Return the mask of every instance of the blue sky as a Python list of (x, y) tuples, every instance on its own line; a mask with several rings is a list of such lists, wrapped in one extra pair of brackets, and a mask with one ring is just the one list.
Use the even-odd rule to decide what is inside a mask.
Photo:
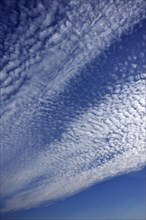
[(130, 174), (123, 175), (95, 185), (91, 187), (86, 190), (68, 198), (63, 199), (53, 203), (48, 203), (48, 205), (40, 207), (25, 211), (16, 212), (12, 213), (13, 212), (3, 214), (4, 219), (37, 219), (35, 220), (44, 219), (98, 219), (145, 219), (145, 173), (145, 169), (139, 171), (128, 173)]
[(32, 1), (23, 0), (19, 2), (15, 1), (0, 1), (0, 19), (2, 31), (0, 37), (1, 47), (0, 52), (1, 112), (1, 215), (2, 219), (37, 219), (145, 219), (145, 125), (144, 121), (145, 111), (145, 20), (145, 4), (144, 0), (126, 1), (83, 1), (79, 0), (61, 1), (42, 0)]

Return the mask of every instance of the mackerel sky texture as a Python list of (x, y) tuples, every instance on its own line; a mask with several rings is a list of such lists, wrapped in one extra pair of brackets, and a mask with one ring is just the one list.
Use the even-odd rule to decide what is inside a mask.
[(114, 0), (90, 1), (80, 0), (53, 0), (33, 0), (29, 1), (25, 0), (16, 1), (2, 0), (0, 4), (0, 67), (1, 99), (1, 181), (1, 212), (27, 210), (78, 193), (92, 185), (115, 176), (143, 169), (146, 163), (145, 146), (145, 125), (144, 121), (145, 111), (145, 79), (146, 75), (145, 62), (145, 0)]

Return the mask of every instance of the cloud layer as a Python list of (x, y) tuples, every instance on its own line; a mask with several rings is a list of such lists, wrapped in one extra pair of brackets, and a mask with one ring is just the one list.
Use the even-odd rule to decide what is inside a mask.
[[(1, 101), (1, 132), (2, 136), (1, 145), (1, 185), (2, 211), (31, 208), (48, 201), (72, 194), (96, 182), (122, 173), (141, 168), (146, 162), (144, 141), (145, 131), (144, 117), (145, 111), (145, 74), (142, 25), (137, 27), (141, 30), (141, 35), (136, 31), (126, 38), (121, 38), (144, 18), (145, 1), (141, 0), (133, 1), (99, 1), (97, 5), (94, 1), (69, 1), (65, 5), (63, 1), (32, 1), (28, 3), (22, 0), (17, 3), (16, 1), (1, 3), (0, 9), (1, 13), (0, 52), (1, 59), (0, 63)], [(116, 47), (108, 54), (109, 47), (115, 43)], [(135, 42), (132, 36), (137, 37), (139, 41)], [(123, 43), (117, 42), (121, 39)]]

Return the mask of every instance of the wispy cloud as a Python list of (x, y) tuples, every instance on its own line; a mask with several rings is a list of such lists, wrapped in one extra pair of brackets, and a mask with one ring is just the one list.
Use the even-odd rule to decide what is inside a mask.
[[(106, 48), (124, 32), (130, 28), (139, 21), (139, 15), (142, 19), (145, 11), (144, 8), (145, 4), (143, 0), (138, 1), (129, 1), (125, 2), (117, 1), (114, 4), (113, 1), (99, 1), (98, 5), (94, 1), (85, 3), (81, 1), (70, 1), (65, 7), (63, 4), (55, 2), (51, 4), (46, 8), (40, 1), (32, 6), (31, 4), (26, 7), (23, 1), (18, 5), (19, 9), (19, 13), (13, 9), (11, 16), (9, 19), (15, 14), (17, 15), (15, 19), (17, 24), (14, 32), (7, 33), (5, 37), (3, 36), (2, 52), (3, 50), (4, 52), (1, 59), (2, 76), (1, 100), (5, 100), (1, 113), (8, 112), (12, 109), (11, 105), (17, 109), (17, 105), (27, 105), (28, 101), (32, 104), (34, 101), (34, 97), (37, 97), (46, 91), (46, 87), (48, 87), (49, 93), (60, 90), (65, 83), (73, 76), (90, 60), (97, 55), (102, 53), (105, 48)], [(27, 83), (27, 79), (31, 80), (30, 86), (22, 86)], [(55, 25), (54, 23), (57, 16), (59, 17)], [(5, 17), (2, 19), (5, 28)], [(17, 101), (12, 97), (17, 97)], [(72, 55), (72, 59), (68, 58)]]
[[(24, 167), (20, 169), (16, 166), (15, 170), (11, 169), (11, 173), (7, 173), (9, 177), (6, 177), (4, 187), (2, 184), (2, 190), (4, 194), (19, 191), (20, 188), (22, 191), (16, 193), (7, 203), (7, 209), (29, 208), (47, 200), (54, 199), (73, 193), (97, 181), (101, 181), (105, 178), (135, 169), (140, 168), (145, 162), (145, 144), (144, 142), (145, 126), (143, 122), (144, 119), (145, 109), (143, 105), (144, 101), (144, 94), (141, 93), (144, 91), (144, 81), (137, 82), (124, 85), (120, 92), (111, 96), (107, 95), (101, 105), (95, 106), (87, 111), (84, 115), (71, 124), (67, 132), (64, 133), (61, 140), (57, 142), (45, 147), (42, 152), (39, 152), (34, 155), (28, 155), (28, 160)], [(140, 94), (136, 94), (140, 87)], [(7, 181), (10, 177), (11, 181)], [(129, 103), (130, 101), (133, 106)]]
[[(73, 105), (65, 110), (64, 116), (61, 109), (68, 98), (70, 103), (74, 97), (69, 96), (69, 83), (73, 79), (77, 85), (80, 73), (86, 64), (103, 53), (114, 41), (118, 41), (120, 36), (131, 28), (144, 17), (144, 1), (110, 1), (99, 1), (97, 5), (94, 1), (69, 1), (66, 5), (54, 1), (48, 6), (38, 1), (26, 6), (23, 1), (19, 5), (12, 4), (12, 11), (10, 17), (15, 14), (15, 18), (12, 22), (14, 26), (14, 32), (10, 29), (0, 37), (3, 41), (2, 48), (2, 57), (0, 65), (1, 70), (2, 98), (2, 129), (1, 154), (2, 158), (1, 169), (2, 173), (1, 184), (1, 195), (5, 204), (2, 211), (30, 208), (44, 202), (72, 194), (94, 183), (110, 177), (142, 167), (146, 161), (144, 150), (145, 123), (144, 125), (145, 103), (144, 94), (145, 90), (143, 56), (143, 51), (137, 51), (137, 55), (128, 56), (120, 62), (114, 63), (111, 72), (105, 68), (111, 78), (116, 81), (113, 86), (108, 77), (104, 79), (106, 86), (98, 88), (99, 83), (93, 82), (93, 91), (97, 97), (92, 103), (86, 96), (81, 98), (87, 99), (88, 107), (75, 109)], [(3, 9), (8, 10), (9, 5), (2, 5)], [(7, 25), (2, 17), (4, 31)], [(120, 81), (118, 73), (122, 72)], [(86, 84), (81, 87), (86, 90)], [(64, 119), (67, 125), (63, 127)], [(104, 88), (104, 95), (101, 93)]]

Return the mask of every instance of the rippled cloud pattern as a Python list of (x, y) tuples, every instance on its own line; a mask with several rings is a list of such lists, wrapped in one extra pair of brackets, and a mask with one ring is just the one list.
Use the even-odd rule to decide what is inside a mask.
[(1, 192), (1, 211), (28, 209), (53, 200), (68, 196), (86, 188), (95, 183), (117, 175), (142, 168), (146, 164), (145, 147), (145, 80), (146, 74), (144, 49), (145, 45), (144, 27), (145, 19), (145, 0), (139, 0), (101, 0), (97, 1), (73, 0), (66, 1), (60, 0), (28, 0), (10, 1), (6, 0), (0, 2), (0, 73), (1, 95), (1, 109), (0, 113), (1, 121)]

